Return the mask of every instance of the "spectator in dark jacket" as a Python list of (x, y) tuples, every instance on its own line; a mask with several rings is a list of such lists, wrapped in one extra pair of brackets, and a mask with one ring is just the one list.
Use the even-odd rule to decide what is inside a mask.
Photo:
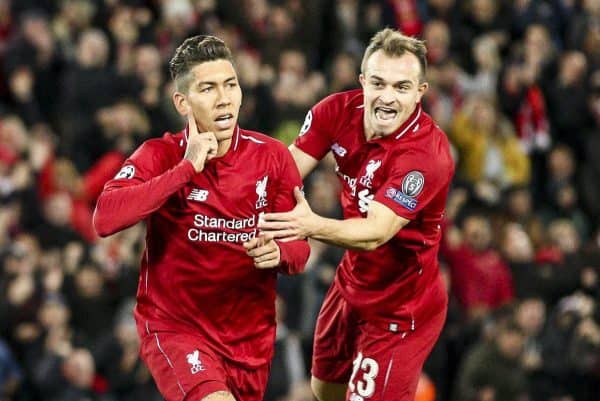
[(482, 341), (474, 346), (468, 353), (459, 370), (454, 400), (459, 401), (522, 401), (527, 400), (528, 394), (526, 373), (521, 365), (520, 356), (522, 352), (525, 338), (520, 328), (513, 323), (505, 323), (498, 326), (494, 338), (490, 341)]

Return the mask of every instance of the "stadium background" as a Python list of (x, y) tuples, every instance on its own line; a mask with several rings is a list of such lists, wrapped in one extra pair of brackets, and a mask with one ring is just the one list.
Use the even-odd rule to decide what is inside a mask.
[[(144, 229), (139, 225), (107, 239), (97, 239), (90, 224), (94, 201), (106, 180), (114, 175), (124, 157), (145, 139), (180, 129), (183, 123), (170, 104), (171, 83), (165, 66), (177, 45), (187, 36), (204, 32), (220, 36), (232, 48), (244, 93), (240, 125), (261, 131), (291, 143), (309, 107), (326, 94), (356, 87), (361, 55), (370, 35), (387, 25), (427, 40), (430, 88), (424, 106), (450, 137), (458, 167), (450, 197), (441, 263), (451, 297), (447, 324), (420, 382), (418, 400), (493, 401), (597, 401), (600, 397), (600, 0), (221, 0), (0, 0), (0, 400), (37, 401), (128, 401), (161, 399), (137, 355), (139, 345), (131, 316)], [(266, 401), (311, 401), (308, 383), (311, 338), (319, 305), (332, 278), (341, 251), (315, 242), (306, 274), (279, 281), (277, 352)], [(317, 213), (339, 218), (336, 197), (340, 187), (329, 159), (306, 182), (307, 197)]]

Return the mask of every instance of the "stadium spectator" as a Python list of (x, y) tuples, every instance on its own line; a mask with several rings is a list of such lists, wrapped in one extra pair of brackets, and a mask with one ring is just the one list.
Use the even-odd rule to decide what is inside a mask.
[(495, 335), (490, 341), (482, 340), (469, 351), (459, 369), (454, 400), (478, 400), (485, 401), (489, 400), (502, 401), (528, 400), (528, 386), (526, 373), (521, 364), (520, 359), (522, 352), (525, 338), (520, 328), (513, 322), (507, 323), (499, 323), (495, 330)]

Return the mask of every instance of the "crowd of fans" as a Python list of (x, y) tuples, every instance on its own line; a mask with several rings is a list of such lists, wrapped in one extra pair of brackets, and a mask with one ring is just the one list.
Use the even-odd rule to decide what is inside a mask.
[[(192, 34), (212, 34), (223, 38), (232, 49), (244, 94), (240, 126), (265, 132), (289, 144), (297, 134), (308, 108), (326, 94), (358, 87), (359, 60), (370, 36), (386, 25), (427, 40), (430, 88), (423, 105), (450, 137), (458, 168), (449, 200), (440, 259), (451, 300), (446, 327), (424, 370), (417, 397), (419, 401), (596, 401), (600, 392), (600, 55), (600, 0), (0, 0), (0, 401), (109, 401), (162, 400), (138, 356), (139, 344), (132, 315), (144, 229), (141, 224), (107, 239), (99, 239), (90, 224), (94, 203), (105, 181), (114, 175), (127, 155), (145, 139), (180, 130), (184, 123), (175, 112), (170, 98), (173, 88), (165, 66), (177, 45)], [(265, 401), (309, 401), (310, 347), (317, 313), (342, 251), (314, 241), (305, 275), (280, 278), (276, 354)], [(339, 186), (332, 161), (327, 161), (305, 182), (308, 199), (317, 213), (339, 218), (337, 200)]]

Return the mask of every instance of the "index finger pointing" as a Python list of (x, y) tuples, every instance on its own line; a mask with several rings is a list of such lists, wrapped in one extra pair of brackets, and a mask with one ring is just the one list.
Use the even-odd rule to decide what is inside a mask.
[(191, 109), (187, 116), (188, 120), (188, 133), (191, 137), (191, 135), (196, 135), (199, 133), (193, 112), (192, 113)]

